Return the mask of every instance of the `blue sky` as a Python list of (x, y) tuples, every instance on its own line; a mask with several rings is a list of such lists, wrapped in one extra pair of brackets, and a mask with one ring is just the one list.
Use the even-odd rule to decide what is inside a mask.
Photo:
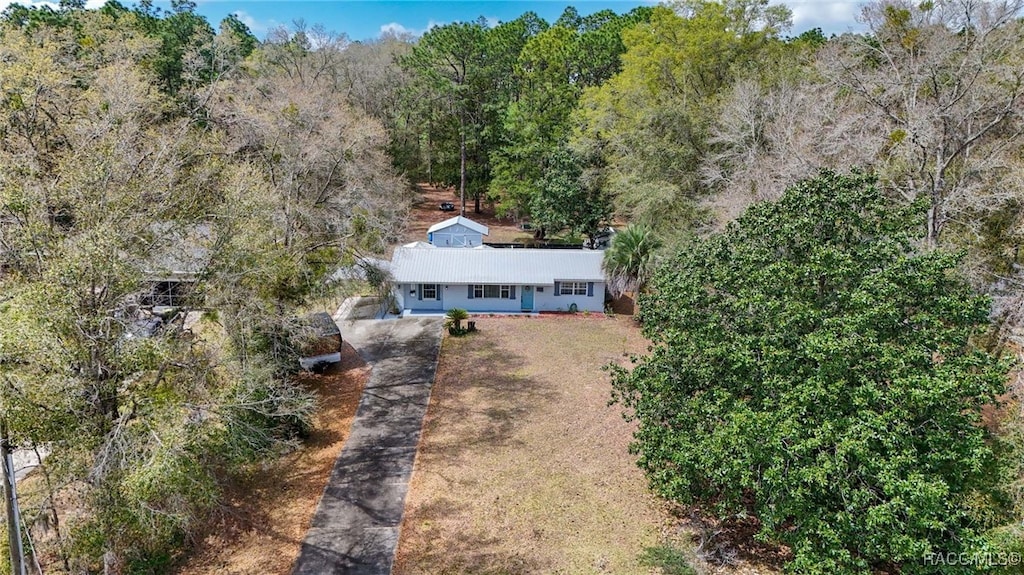
[[(350, 0), (342, 1), (251, 2), (224, 0), (202, 2), (197, 9), (209, 18), (218, 20), (226, 14), (236, 12), (258, 36), (274, 25), (287, 24), (297, 18), (302, 18), (309, 24), (320, 23), (332, 31), (346, 33), (353, 41), (378, 37), (384, 29), (409, 32), (418, 35), (433, 25), (475, 19), (482, 16), (491, 24), (514, 19), (528, 11), (533, 11), (549, 22), (555, 20), (570, 3), (566, 0), (553, 1), (547, 0), (520, 2), (490, 1), (479, 2), (437, 1)], [(582, 15), (608, 8), (618, 13), (626, 12), (643, 3), (634, 1), (588, 0), (572, 3)]]
[[(205, 16), (214, 26), (228, 14), (237, 14), (261, 40), (274, 26), (289, 26), (299, 18), (309, 25), (322, 24), (330, 31), (344, 33), (353, 41), (378, 37), (383, 30), (407, 31), (417, 35), (434, 25), (475, 19), (482, 16), (492, 23), (511, 20), (528, 11), (533, 11), (549, 22), (555, 21), (567, 5), (575, 6), (580, 13), (586, 15), (606, 8), (622, 14), (639, 5), (651, 5), (655, 2), (618, 0), (583, 0), (485, 1), (375, 0), (315, 0), (295, 1), (273, 0), (197, 0), (197, 12)], [(794, 0), (786, 3), (794, 12), (793, 35), (814, 27), (820, 27), (828, 34), (860, 29), (854, 19), (861, 1), (857, 0)], [(51, 3), (46, 0), (21, 0), (21, 4), (36, 4)], [(106, 0), (89, 0), (86, 6), (95, 7), (103, 4)], [(158, 0), (155, 5), (167, 7), (170, 2)], [(12, 1), (0, 0), (0, 10)], [(125, 4), (131, 5), (133, 0), (120, 0)]]

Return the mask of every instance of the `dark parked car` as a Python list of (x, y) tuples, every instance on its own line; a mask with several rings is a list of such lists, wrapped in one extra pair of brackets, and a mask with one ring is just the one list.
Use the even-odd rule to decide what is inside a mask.
[(455, 207), (454, 203), (450, 202), (442, 202), (440, 205), (440, 210), (446, 212), (454, 211)]
[(593, 237), (593, 245), (589, 245), (589, 240), (587, 246), (591, 249), (605, 249), (609, 248), (613, 237), (616, 233), (615, 229), (609, 226), (602, 229), (596, 232)]

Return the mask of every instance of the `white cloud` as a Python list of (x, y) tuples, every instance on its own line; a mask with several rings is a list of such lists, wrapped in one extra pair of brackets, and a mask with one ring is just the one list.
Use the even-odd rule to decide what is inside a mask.
[(244, 11), (239, 10), (231, 13), (240, 21), (247, 26), (252, 33), (257, 36), (268, 32), (280, 24), (273, 20), (265, 21), (267, 22), (260, 21)]
[(17, 3), (29, 7), (38, 7), (47, 6), (55, 10), (59, 8), (59, 4), (57, 2), (45, 1), (15, 0), (0, 0), (0, 11), (6, 10), (9, 5)]
[[(55, 10), (59, 9), (59, 2), (47, 0), (0, 0), (0, 11), (4, 10), (9, 6), (16, 3), (29, 7), (39, 7), (46, 6)], [(102, 7), (109, 0), (86, 0), (85, 9), (97, 9)]]
[(441, 22), (430, 19), (424, 27), (420, 28), (415, 28), (409, 27), (397, 22), (391, 22), (380, 27), (380, 35), (389, 34), (401, 35), (408, 34), (417, 37), (421, 36), (425, 33), (433, 28), (448, 24), (448, 22)]
[(864, 2), (860, 0), (795, 0), (782, 2), (793, 11), (793, 32), (799, 33), (812, 28), (819, 27), (827, 34), (861, 30), (862, 26), (856, 21)]
[(410, 35), (419, 36), (421, 32), (408, 28), (401, 24), (396, 22), (392, 22), (380, 26), (380, 35), (391, 34), (398, 36)]

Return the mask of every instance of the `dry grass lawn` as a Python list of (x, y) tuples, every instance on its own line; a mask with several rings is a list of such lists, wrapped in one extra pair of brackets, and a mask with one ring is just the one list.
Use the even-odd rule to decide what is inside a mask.
[(659, 544), (663, 531), (673, 522), (657, 499), (647, 491), (645, 480), (627, 450), (633, 428), (621, 418), (619, 406), (608, 406), (610, 380), (601, 367), (609, 362), (626, 362), (625, 353), (643, 351), (645, 342), (629, 318), (560, 316), (535, 318), (475, 318), (480, 331), (465, 338), (446, 338), (407, 503), (395, 570), (396, 575), (459, 573), (651, 573), (639, 560), (645, 549)]

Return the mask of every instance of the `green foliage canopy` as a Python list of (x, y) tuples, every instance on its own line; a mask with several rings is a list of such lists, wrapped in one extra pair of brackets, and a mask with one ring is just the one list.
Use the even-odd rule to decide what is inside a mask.
[(531, 198), (530, 209), (534, 224), (550, 232), (568, 229), (574, 234), (589, 236), (592, 242), (595, 235), (603, 225), (610, 221), (612, 208), (610, 197), (603, 192), (598, 182), (587, 181), (584, 175), (582, 159), (565, 148), (557, 148), (550, 154), (548, 170), (539, 181), (539, 191)]
[(686, 230), (703, 218), (697, 204), (709, 191), (701, 180), (699, 166), (709, 150), (708, 133), (716, 121), (722, 96), (741, 75), (757, 70), (769, 52), (782, 42), (777, 35), (787, 27), (789, 12), (782, 6), (768, 6), (767, 0), (726, 0), (719, 2), (697, 0), (655, 7), (646, 19), (622, 30), (621, 36), (625, 51), (621, 56), (621, 71), (600, 84), (585, 89), (573, 114), (575, 125), (573, 147), (602, 155), (609, 189), (616, 198), (616, 210), (637, 222), (652, 227), (668, 240), (676, 230)]
[(918, 251), (912, 238), (920, 235), (920, 223), (884, 199), (869, 176), (824, 173), (794, 186), (777, 203), (756, 205), (721, 233), (680, 253), (656, 270), (649, 294), (640, 297), (644, 333), (654, 344), (633, 370), (614, 370), (614, 396), (640, 424), (632, 447), (655, 490), (681, 503), (703, 505), (722, 516), (756, 516), (763, 540), (788, 545), (795, 556), (789, 568), (798, 573), (867, 573), (874, 567), (899, 564), (901, 573), (936, 572), (920, 560), (926, 553), (970, 552), (982, 549), (978, 522), (968, 502), (991, 501), (994, 458), (979, 411), (1004, 390), (1005, 364), (970, 345), (970, 337), (987, 328), (988, 300), (973, 293), (956, 272), (959, 256), (939, 251)]
[(650, 228), (636, 224), (631, 224), (614, 236), (610, 247), (605, 251), (602, 265), (607, 279), (608, 289), (617, 296), (627, 292), (640, 292), (644, 290), (654, 266), (653, 260), (655, 253), (663, 247), (661, 241)]
[(570, 119), (584, 88), (598, 85), (619, 71), (620, 56), (625, 49), (621, 36), (623, 30), (650, 17), (651, 9), (644, 8), (619, 16), (606, 10), (583, 18), (571, 6), (552, 27), (537, 32), (522, 47), (518, 55), (515, 74), (519, 81), (519, 92), (516, 98), (508, 102), (502, 114), (501, 132), (504, 136), (500, 147), (491, 152), (492, 177), (488, 195), (499, 203), (499, 211), (522, 216), (531, 213), (531, 203), (541, 191), (541, 179), (549, 166), (549, 153), (567, 140), (571, 131)]

